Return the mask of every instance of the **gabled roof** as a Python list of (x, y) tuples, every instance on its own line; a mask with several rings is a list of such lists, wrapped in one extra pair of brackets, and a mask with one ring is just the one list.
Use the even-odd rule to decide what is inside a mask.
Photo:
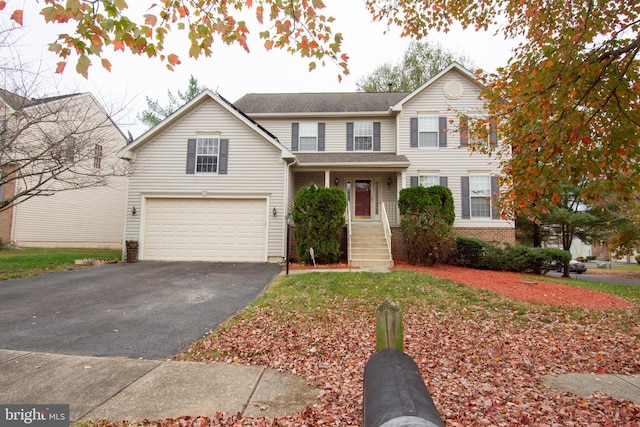
[(55, 96), (36, 99), (30, 99), (17, 94), (11, 92), (4, 89), (0, 88), (0, 98), (15, 111), (18, 111), (24, 108), (49, 102), (61, 99), (81, 95), (79, 94), (72, 94)]
[(268, 115), (318, 113), (377, 113), (388, 114), (391, 107), (407, 96), (410, 92), (346, 92), (342, 93), (258, 93), (246, 94), (234, 103), (240, 109), (250, 116)]
[(237, 118), (242, 123), (252, 129), (263, 138), (268, 141), (281, 151), (283, 158), (294, 158), (294, 156), (285, 146), (280, 143), (276, 137), (230, 102), (218, 94), (207, 89), (202, 92), (169, 116), (143, 134), (118, 152), (118, 157), (130, 159), (135, 151), (149, 141), (155, 136), (160, 133), (172, 123), (192, 110), (201, 103), (207, 100), (213, 100)]
[(453, 70), (456, 70), (471, 82), (481, 89), (485, 88), (478, 80), (476, 75), (472, 72), (456, 62), (452, 62), (449, 66), (430, 79), (417, 89), (412, 92), (392, 107), (393, 111), (400, 111), (405, 103), (409, 101), (419, 94), (428, 87), (435, 83), (439, 79), (446, 74)]

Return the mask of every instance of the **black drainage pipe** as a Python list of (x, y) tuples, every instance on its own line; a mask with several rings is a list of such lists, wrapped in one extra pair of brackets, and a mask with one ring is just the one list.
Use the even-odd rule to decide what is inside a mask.
[(413, 359), (404, 352), (393, 349), (385, 349), (374, 354), (366, 364), (364, 374), (363, 415), (363, 427), (444, 427), (444, 424), (427, 389), (417, 366)]

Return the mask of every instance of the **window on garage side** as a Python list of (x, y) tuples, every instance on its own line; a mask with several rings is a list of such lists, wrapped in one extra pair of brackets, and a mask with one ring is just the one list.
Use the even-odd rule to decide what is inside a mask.
[(202, 136), (197, 138), (196, 145), (196, 173), (214, 173), (218, 171), (219, 142), (219, 138), (213, 137), (206, 137)]

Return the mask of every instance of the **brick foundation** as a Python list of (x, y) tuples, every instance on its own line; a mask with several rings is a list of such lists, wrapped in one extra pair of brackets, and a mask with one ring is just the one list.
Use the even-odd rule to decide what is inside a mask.
[(484, 241), (492, 243), (515, 245), (515, 228), (454, 228), (457, 235), (466, 237), (477, 238)]
[(128, 263), (134, 263), (138, 262), (138, 254), (139, 242), (137, 241), (126, 241), (126, 257), (125, 261)]

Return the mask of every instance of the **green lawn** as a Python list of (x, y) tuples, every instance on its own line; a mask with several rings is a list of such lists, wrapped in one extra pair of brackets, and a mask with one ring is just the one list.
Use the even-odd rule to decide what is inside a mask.
[(73, 264), (76, 259), (96, 258), (104, 258), (121, 260), (121, 250), (99, 249), (88, 249), (84, 248), (80, 249), (68, 248), (24, 248), (22, 249), (12, 249), (0, 250), (0, 280), (5, 280), (31, 276), (50, 272), (84, 268), (84, 266)]

